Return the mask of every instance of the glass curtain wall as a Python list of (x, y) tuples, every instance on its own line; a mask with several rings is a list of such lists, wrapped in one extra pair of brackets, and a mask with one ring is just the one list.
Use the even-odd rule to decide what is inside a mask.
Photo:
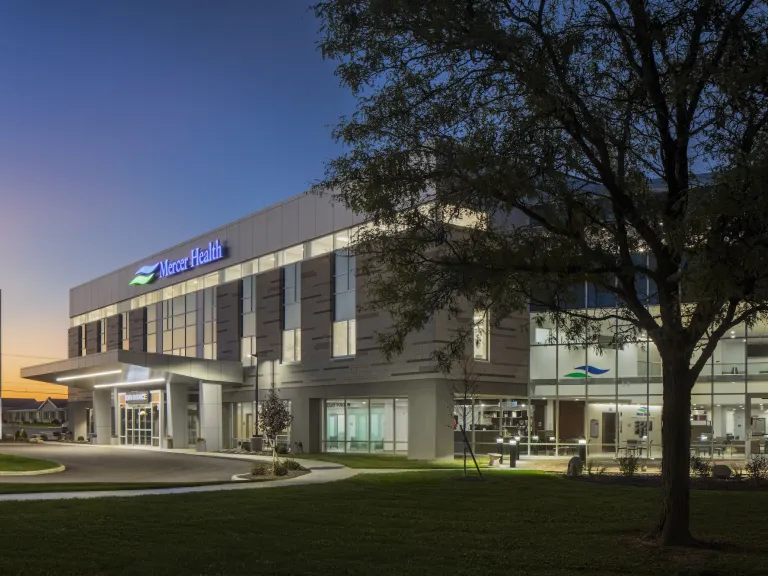
[(282, 341), (282, 363), (300, 362), (301, 358), (301, 262), (296, 262), (285, 266), (282, 271), (283, 291), (282, 306), (283, 310), (282, 321), (283, 326)]
[(177, 296), (162, 302), (163, 326), (163, 335), (162, 342), (164, 354), (193, 357), (197, 356), (196, 345), (196, 320), (197, 300), (195, 292), (190, 294)]
[[(608, 345), (615, 330), (623, 328), (613, 321), (602, 327), (600, 339), (607, 344), (600, 350), (567, 340), (558, 328), (549, 324), (536, 325), (536, 312), (532, 312), (530, 335), (530, 403), (542, 403), (545, 407), (544, 419), (532, 418), (529, 452), (566, 455), (572, 452), (579, 439), (586, 439), (589, 454), (612, 456), (631, 454), (653, 458), (661, 458), (662, 363), (655, 345), (642, 333), (635, 341), (618, 345)], [(762, 322), (749, 329), (740, 325), (723, 338), (702, 370), (693, 388), (690, 409), (691, 453), (716, 459), (743, 458), (747, 454), (764, 450), (766, 432), (762, 428), (762, 419), (768, 417), (768, 325)], [(545, 446), (544, 437), (552, 438), (553, 447)]]
[(204, 290), (203, 304), (204, 306), (203, 318), (204, 324), (204, 341), (203, 348), (204, 358), (209, 359), (215, 359), (217, 350), (216, 347), (217, 338), (216, 329), (216, 287), (211, 287)]
[(248, 276), (242, 280), (242, 290), (241, 343), (241, 359), (244, 367), (257, 366), (256, 347), (256, 280), (255, 276)]
[(334, 305), (333, 309), (334, 319), (332, 334), (333, 341), (332, 350), (333, 357), (343, 357), (354, 356), (356, 352), (356, 256), (347, 249), (335, 251), (334, 258)]
[(251, 437), (256, 434), (255, 426), (256, 402), (233, 402), (223, 404), (224, 420), (224, 428), (228, 437), (224, 439), (228, 448), (237, 448), (243, 445), (249, 449)]
[(324, 404), (323, 431), (323, 444), (322, 448), (324, 452), (407, 453), (408, 445), (408, 400), (400, 398), (349, 398), (326, 400)]

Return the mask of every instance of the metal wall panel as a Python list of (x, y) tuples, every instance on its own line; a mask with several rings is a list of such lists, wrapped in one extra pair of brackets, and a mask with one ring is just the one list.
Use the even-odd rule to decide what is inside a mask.
[(123, 314), (117, 314), (107, 318), (107, 335), (106, 339), (107, 351), (121, 349), (122, 347), (123, 319)]
[(284, 246), (294, 245), (303, 240), (299, 232), (299, 203), (297, 199), (286, 203), (282, 206), (281, 215), (281, 241)]
[[(147, 352), (146, 324), (147, 316), (147, 309), (144, 307), (129, 311), (129, 350), (137, 352)], [(158, 331), (161, 331), (161, 323), (158, 321)]]
[(97, 353), (101, 352), (101, 321), (95, 321), (85, 324), (86, 332), (86, 353), (89, 354)]
[(256, 276), (256, 337), (258, 356), (260, 364), (264, 361), (279, 361), (281, 357), (281, 339), (282, 333), (280, 319), (281, 297), (281, 277), (279, 268)]
[(217, 286), (216, 296), (216, 309), (217, 359), (224, 360), (241, 361), (241, 356), (240, 344), (241, 334), (242, 292), (242, 283), (239, 279), (233, 282)]
[(83, 326), (75, 326), (68, 329), (68, 358), (74, 358), (82, 356), (82, 332)]

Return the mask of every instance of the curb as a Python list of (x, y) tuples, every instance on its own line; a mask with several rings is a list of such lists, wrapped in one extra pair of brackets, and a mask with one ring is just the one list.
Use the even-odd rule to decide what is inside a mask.
[(225, 492), (240, 490), (266, 489), (323, 484), (344, 480), (359, 474), (355, 471), (347, 469), (336, 474), (319, 473), (315, 473), (289, 478), (265, 482), (234, 482), (203, 486), (126, 490), (82, 491), (64, 492), (53, 492), (0, 494), (0, 502), (68, 500), (73, 500), (103, 498), (124, 498), (146, 496), (173, 495), (194, 493)]
[(50, 474), (63, 472), (66, 470), (66, 466), (60, 465), (53, 468), (31, 471), (0, 471), (0, 476), (6, 476), (4, 477), (15, 476), (33, 476)]

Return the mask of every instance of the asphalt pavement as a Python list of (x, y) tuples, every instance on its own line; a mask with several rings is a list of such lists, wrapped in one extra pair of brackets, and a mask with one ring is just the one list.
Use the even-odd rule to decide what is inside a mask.
[(247, 461), (231, 458), (203, 457), (183, 453), (103, 446), (50, 443), (42, 444), (22, 444), (0, 443), (0, 453), (12, 454), (58, 462), (67, 468), (65, 472), (36, 476), (0, 476), (0, 483), (44, 483), (89, 482), (200, 482), (229, 481), (233, 475), (247, 473), (253, 465)]

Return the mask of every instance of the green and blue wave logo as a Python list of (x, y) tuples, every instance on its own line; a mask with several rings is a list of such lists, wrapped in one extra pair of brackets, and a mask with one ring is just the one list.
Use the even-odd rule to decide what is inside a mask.
[(134, 277), (129, 284), (132, 285), (145, 285), (151, 283), (156, 279), (157, 271), (160, 265), (159, 262), (153, 265), (144, 266), (138, 269)]
[(601, 369), (594, 366), (588, 365), (573, 368), (576, 371), (568, 373), (563, 377), (568, 378), (587, 378), (591, 375), (601, 375), (609, 372), (609, 369)]

